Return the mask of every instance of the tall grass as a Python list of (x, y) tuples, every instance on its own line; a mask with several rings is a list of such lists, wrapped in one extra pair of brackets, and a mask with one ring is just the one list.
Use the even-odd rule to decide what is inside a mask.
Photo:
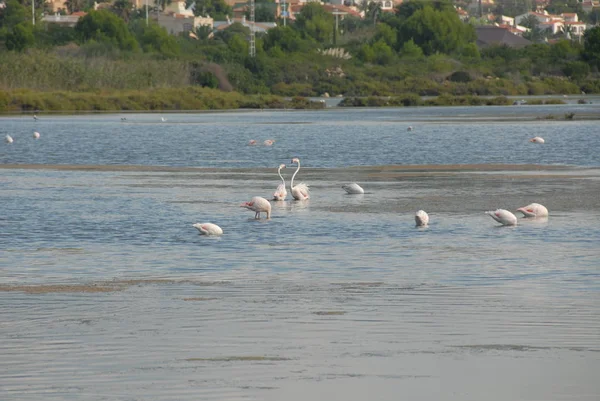
[(31, 89), (45, 91), (57, 90), (70, 91), (89, 91), (107, 89), (118, 89), (122, 90), (133, 89), (141, 90), (156, 88), (179, 87), (190, 85), (190, 67), (187, 62), (175, 60), (158, 60), (149, 58), (132, 61), (111, 59), (106, 57), (83, 57), (71, 55), (61, 56), (51, 52), (39, 51), (30, 51), (26, 53), (5, 52), (0, 59), (0, 89), (6, 90), (17, 89)]

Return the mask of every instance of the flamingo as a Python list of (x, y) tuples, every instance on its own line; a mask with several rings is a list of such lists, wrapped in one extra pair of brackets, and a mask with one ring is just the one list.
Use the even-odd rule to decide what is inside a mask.
[(416, 226), (420, 227), (421, 226), (427, 226), (429, 221), (429, 217), (427, 213), (422, 210), (420, 210), (416, 212), (415, 217)]
[(517, 209), (517, 211), (518, 211), (524, 214), (524, 217), (547, 217), (548, 215), (548, 209), (544, 206), (540, 204), (536, 203), (532, 203), (528, 205)]
[(263, 144), (266, 146), (272, 146), (275, 142), (276, 141), (272, 139), (268, 139), (263, 142)]
[(5, 140), (8, 144), (9, 144), (13, 143), (13, 139), (10, 135), (6, 135)]
[(223, 230), (218, 225), (211, 223), (205, 222), (207, 223), (199, 223), (193, 224), (193, 227), (197, 228), (200, 232), (201, 235), (215, 236), (219, 236), (223, 234)]
[(161, 116), (161, 121), (164, 122), (168, 121), (167, 120), (166, 118), (162, 117)]
[(529, 142), (536, 143), (544, 144), (545, 142), (545, 140), (541, 137), (537, 136), (529, 140)]
[(410, 125), (407, 129), (407, 131), (412, 131), (413, 129), (412, 125), (411, 127)]
[(287, 192), (285, 184), (285, 181), (281, 174), (281, 170), (282, 168), (286, 168), (286, 164), (280, 164), (278, 168), (278, 174), (281, 179), (282, 183), (278, 185), (277, 189), (273, 195), (273, 200), (278, 201), (284, 201), (287, 196)]
[(37, 121), (37, 117), (34, 113), (33, 118), (36, 122)]
[(512, 226), (517, 225), (517, 218), (514, 214), (507, 210), (503, 209), (498, 209), (495, 211), (490, 211), (484, 212), (491, 216), (495, 220), (505, 226)]
[(262, 212), (266, 213), (266, 220), (270, 219), (271, 209), (271, 205), (268, 200), (262, 197), (256, 196), (251, 199), (251, 201), (242, 203), (239, 207), (244, 207), (255, 212), (255, 219), (260, 219), (260, 213)]
[(35, 139), (39, 139), (40, 137), (40, 133), (36, 131), (36, 132), (33, 133), (33, 138)]
[(291, 194), (295, 200), (308, 200), (310, 196), (309, 190), (309, 186), (305, 183), (301, 183), (295, 186), (294, 186), (293, 182), (296, 175), (300, 169), (300, 162), (299, 158), (293, 158), (291, 161), (292, 164), (297, 163), (298, 166), (291, 179), (290, 188), (291, 186)]
[(348, 194), (364, 194), (364, 189), (356, 183), (352, 183), (350, 184), (346, 184), (342, 186), (342, 190), (343, 188), (347, 193)]
[(252, 146), (256, 145), (256, 140), (252, 139), (248, 142), (249, 147), (250, 146)]

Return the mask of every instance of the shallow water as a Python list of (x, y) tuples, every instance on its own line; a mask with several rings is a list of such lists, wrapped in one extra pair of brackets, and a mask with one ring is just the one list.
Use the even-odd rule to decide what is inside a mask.
[[(500, 115), (486, 108), (486, 115), (446, 124), (447, 109), (413, 109), (413, 117), (424, 119), (411, 134), (405, 131), (406, 121), (378, 123), (397, 119), (398, 110), (303, 112), (212, 113), (168, 116), (164, 125), (158, 115), (133, 115), (122, 124), (119, 116), (48, 117), (34, 124), (47, 124), (40, 140), (17, 135), (13, 144), (0, 146), (0, 339), (0, 399), (5, 400), (200, 400), (412, 399), (423, 400), (598, 400), (600, 391), (596, 376), (600, 363), (600, 193), (599, 132), (593, 122), (528, 123), (519, 136), (507, 128), (522, 124), (490, 120)], [(308, 167), (297, 176), (311, 185), (312, 199), (307, 202), (276, 202), (271, 221), (257, 220), (238, 204), (256, 195), (269, 196), (279, 183), (273, 168), (304, 148)], [(551, 214), (548, 220), (520, 219), (518, 227), (500, 227), (482, 212), (500, 207), (512, 210), (535, 201), (547, 206)], [(393, 151), (412, 161), (409, 146), (416, 134), (438, 137), (428, 141), (418, 166), (390, 166)], [(191, 225), (205, 220), (219, 224), (226, 233), (220, 238), (201, 237)], [(33, 122), (19, 118), (0, 119), (0, 130), (29, 130)], [(430, 213), (430, 227), (414, 228), (414, 212), (422, 207)], [(357, 196), (345, 195), (342, 183), (358, 181), (368, 193)], [(274, 147), (246, 147), (247, 138), (276, 138)], [(547, 143), (541, 147), (526, 142), (543, 128)], [(195, 131), (202, 125), (221, 132), (220, 141)], [(470, 143), (460, 151), (448, 131)], [(61, 168), (30, 165), (39, 163), (61, 164)], [(355, 149), (373, 135), (380, 139)], [(519, 140), (515, 153), (504, 149)], [(160, 169), (155, 166), (209, 167)], [(324, 138), (318, 131), (327, 128), (332, 133)], [(228, 162), (218, 158), (230, 151)], [(283, 171), (288, 180), (293, 168)]]

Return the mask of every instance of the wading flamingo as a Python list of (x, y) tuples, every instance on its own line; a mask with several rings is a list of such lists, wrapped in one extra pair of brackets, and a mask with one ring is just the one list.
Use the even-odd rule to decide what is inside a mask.
[(548, 211), (546, 207), (540, 204), (536, 203), (532, 203), (528, 205), (517, 209), (517, 211), (518, 211), (524, 214), (524, 217), (548, 217)]
[(361, 187), (356, 183), (352, 183), (350, 184), (346, 184), (342, 186), (342, 190), (343, 188), (347, 193), (348, 194), (364, 194), (364, 189)]
[(416, 212), (415, 217), (416, 226), (427, 226), (429, 221), (429, 217), (427, 213), (422, 210), (420, 210)]
[(260, 219), (260, 213), (262, 212), (266, 213), (266, 219), (270, 219), (271, 209), (271, 205), (267, 199), (257, 196), (252, 198), (250, 202), (245, 202), (240, 206), (246, 208), (255, 212), (255, 219)]
[(545, 144), (545, 140), (541, 137), (537, 136), (531, 139), (530, 138), (530, 142), (535, 143)]
[(308, 200), (310, 196), (309, 190), (309, 186), (305, 183), (301, 183), (294, 186), (294, 179), (296, 175), (300, 169), (300, 162), (299, 158), (293, 158), (291, 161), (292, 164), (297, 163), (297, 168), (292, 177), (290, 185), (291, 189), (291, 194), (295, 200)]
[(517, 225), (517, 218), (514, 214), (507, 210), (503, 209), (498, 209), (495, 211), (490, 211), (484, 212), (495, 220), (505, 226), (512, 226)]
[(38, 132), (34, 132), (33, 134), (33, 138), (35, 139), (39, 139), (40, 137), (40, 133)]
[(272, 146), (275, 142), (276, 141), (272, 139), (268, 139), (263, 142), (263, 144), (266, 146)]
[(280, 164), (277, 171), (280, 178), (282, 182), (283, 183), (279, 184), (276, 190), (273, 195), (273, 200), (278, 201), (284, 201), (287, 196), (287, 192), (284, 179), (281, 174), (281, 170), (282, 168), (286, 168), (286, 164)]
[(13, 139), (10, 135), (6, 135), (5, 140), (8, 144), (9, 144), (13, 143)]
[(250, 140), (249, 140), (248, 144), (249, 146), (253, 146), (256, 145), (256, 140), (252, 139)]
[(223, 234), (223, 230), (217, 225), (212, 223), (205, 222), (207, 223), (199, 223), (193, 224), (193, 227), (197, 228), (199, 231), (201, 235), (206, 235), (219, 236)]

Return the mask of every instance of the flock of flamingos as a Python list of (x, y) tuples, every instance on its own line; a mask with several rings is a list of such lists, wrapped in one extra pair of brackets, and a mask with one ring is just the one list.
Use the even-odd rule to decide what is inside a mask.
[[(296, 157), (291, 160), (292, 165), (297, 165), (296, 169), (290, 181), (290, 192), (294, 201), (307, 201), (310, 197), (310, 193), (309, 186), (302, 182), (294, 185), (294, 180), (300, 169), (300, 159)], [(263, 197), (255, 196), (250, 201), (242, 203), (240, 206), (255, 212), (255, 219), (260, 219), (260, 214), (265, 213), (267, 221), (271, 217), (271, 204), (269, 200)], [(505, 209), (498, 209), (494, 211), (487, 211), (485, 213), (504, 226), (516, 226), (518, 218), (513, 213)], [(533, 203), (515, 210), (521, 212), (525, 218), (544, 218), (548, 217), (548, 211), (546, 207), (537, 203)], [(281, 163), (276, 171), (281, 181), (274, 193), (271, 201), (281, 202), (286, 200), (287, 192), (285, 180), (281, 174), (281, 170), (287, 166)], [(207, 222), (205, 223), (197, 223), (193, 225), (203, 235), (207, 235), (218, 236), (223, 234), (222, 228), (213, 223)], [(426, 227), (429, 223), (429, 215), (423, 210), (418, 210), (415, 215), (416, 227)], [(354, 195), (365, 194), (364, 189), (356, 183), (342, 185), (342, 188), (349, 194)], [(533, 137), (529, 142), (542, 144), (546, 142), (540, 137)], [(272, 146), (276, 141), (269, 139), (262, 142), (266, 146)], [(248, 145), (252, 146), (257, 145), (256, 140), (250, 140)], [(412, 132), (412, 126), (407, 129)]]
[[(307, 201), (310, 197), (310, 193), (309, 186), (303, 182), (294, 185), (294, 180), (300, 169), (300, 159), (296, 157), (291, 160), (291, 163), (297, 165), (296, 170), (292, 176), (290, 183), (290, 193), (295, 201)], [(270, 219), (271, 213), (271, 205), (270, 201), (263, 197), (255, 196), (249, 202), (245, 202), (240, 206), (255, 212), (255, 219), (260, 219), (260, 213), (266, 214), (266, 219)], [(511, 212), (505, 209), (498, 209), (494, 211), (487, 211), (485, 213), (504, 226), (515, 226), (517, 223), (517, 217)], [(548, 217), (548, 211), (546, 207), (537, 203), (533, 203), (515, 210), (521, 212), (525, 218)], [(192, 226), (199, 230), (200, 234), (216, 236), (224, 234), (222, 228), (213, 223), (207, 222), (205, 223), (197, 223)], [(285, 201), (287, 197), (287, 192), (285, 180), (281, 174), (281, 170), (287, 166), (284, 164), (280, 164), (277, 171), (281, 181), (273, 195), (272, 201)], [(416, 227), (422, 227), (427, 226), (429, 222), (429, 216), (424, 210), (418, 210), (415, 215)], [(349, 194), (364, 194), (363, 188), (356, 183), (352, 183), (341, 186)], [(529, 142), (542, 144), (546, 142), (540, 137), (533, 137)], [(276, 141), (272, 139), (267, 139), (262, 144), (266, 146), (272, 146)], [(10, 135), (6, 135), (5, 140), (7, 144), (12, 144), (14, 141)], [(40, 132), (33, 132), (33, 138), (36, 140), (40, 138)], [(256, 140), (250, 140), (248, 145), (253, 146), (257, 145)], [(413, 127), (408, 127), (408, 131), (412, 131)], [(162, 122), (166, 121), (163, 117)]]

